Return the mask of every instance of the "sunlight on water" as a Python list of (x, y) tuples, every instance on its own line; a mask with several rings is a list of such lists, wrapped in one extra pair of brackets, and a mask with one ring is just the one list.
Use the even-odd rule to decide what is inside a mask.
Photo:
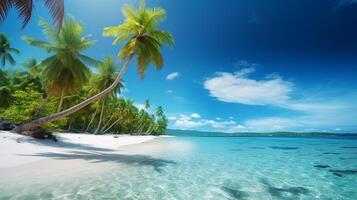
[[(58, 182), (54, 180), (46, 184), (33, 184), (29, 187), (0, 187), (0, 199), (186, 199), (258, 199), (357, 199), (357, 140), (329, 139), (281, 138), (209, 137), (184, 138), (168, 138), (161, 141), (166, 143), (172, 148), (153, 157), (154, 158), (126, 164), (125, 166), (114, 163), (110, 170), (104, 173), (94, 173), (89, 176)], [(7, 183), (0, 183), (3, 186)]]

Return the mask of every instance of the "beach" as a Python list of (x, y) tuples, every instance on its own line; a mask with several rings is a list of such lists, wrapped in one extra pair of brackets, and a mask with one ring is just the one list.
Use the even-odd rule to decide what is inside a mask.
[(91, 174), (95, 171), (97, 174), (109, 170), (114, 162), (116, 166), (124, 164), (136, 164), (146, 159), (150, 159), (152, 154), (153, 155), (165, 148), (161, 145), (154, 145), (153, 141), (163, 138), (168, 136), (140, 136), (120, 135), (116, 136), (110, 135), (99, 135), (68, 133), (55, 133), (58, 142), (49, 139), (47, 140), (41, 140), (5, 131), (0, 131), (0, 145), (1, 149), (0, 154), (0, 179), (9, 184), (17, 185), (35, 181), (42, 183), (48, 180), (59, 180), (63, 178), (68, 179)]

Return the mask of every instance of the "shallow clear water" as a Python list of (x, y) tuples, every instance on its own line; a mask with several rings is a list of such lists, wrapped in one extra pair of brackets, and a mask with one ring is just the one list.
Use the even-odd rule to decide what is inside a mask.
[(178, 137), (159, 140), (173, 147), (150, 158), (142, 158), (138, 161), (126, 163), (124, 168), (113, 162), (109, 172), (94, 174), (88, 177), (83, 177), (44, 185), (38, 184), (31, 187), (22, 187), (15, 190), (0, 188), (0, 199), (155, 199), (216, 199), (325, 199), (357, 199), (357, 176), (356, 171), (342, 171), (346, 170), (357, 170), (357, 140), (343, 139), (250, 137)]

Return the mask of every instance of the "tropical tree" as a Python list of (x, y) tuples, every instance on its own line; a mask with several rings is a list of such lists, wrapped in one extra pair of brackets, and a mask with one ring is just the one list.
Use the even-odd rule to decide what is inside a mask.
[(18, 49), (10, 47), (10, 41), (6, 36), (5, 34), (1, 33), (0, 34), (0, 54), (1, 66), (4, 67), (6, 63), (7, 62), (8, 62), (12, 65), (14, 65), (16, 63), (12, 55), (12, 53), (14, 53), (19, 56), (20, 52)]
[[(0, 3), (0, 22), (4, 22), (9, 10), (13, 7), (15, 7), (18, 12), (19, 17), (23, 18), (22, 28), (24, 28), (30, 20), (34, 9), (34, 0), (1, 0)], [(56, 26), (57, 30), (60, 30), (64, 16), (64, 0), (43, 0), (45, 6), (49, 9), (50, 13), (54, 19), (54, 22)]]
[[(116, 73), (116, 64), (114, 60), (110, 57), (105, 57), (103, 63), (99, 65), (98, 74), (95, 74), (92, 78), (91, 83), (90, 81), (91, 87), (90, 92), (96, 94), (104, 90), (108, 87), (114, 82)], [(104, 96), (100, 99), (101, 103), (101, 108), (99, 121), (95, 134), (97, 134), (100, 130), (103, 118), (104, 113), (105, 105), (107, 101), (107, 97), (110, 96), (115, 97), (120, 93), (123, 86), (122, 82), (119, 82), (113, 90), (108, 94)]]
[(135, 57), (137, 64), (137, 70), (143, 79), (145, 71), (151, 63), (159, 70), (163, 65), (163, 58), (161, 52), (161, 48), (163, 44), (173, 45), (173, 38), (170, 33), (157, 29), (158, 24), (165, 19), (166, 13), (164, 9), (158, 8), (146, 8), (143, 2), (139, 9), (134, 9), (133, 7), (129, 6), (124, 7), (122, 11), (125, 17), (125, 22), (121, 25), (105, 28), (103, 32), (104, 36), (111, 36), (116, 37), (112, 45), (116, 45), (121, 42), (125, 42), (118, 55), (120, 59), (124, 61), (124, 64), (113, 83), (106, 89), (94, 96), (66, 110), (29, 122), (17, 127), (15, 131), (21, 132), (24, 130), (29, 130), (33, 128), (69, 115), (102, 98), (112, 92), (117, 86), (128, 67), (131, 60)]
[(86, 64), (90, 64), (97, 65), (99, 62), (85, 55), (81, 54), (81, 51), (86, 50), (96, 42), (88, 40), (86, 36), (83, 36), (83, 29), (82, 25), (74, 21), (73, 17), (66, 17), (61, 30), (58, 35), (56, 30), (44, 20), (40, 20), (39, 25), (43, 28), (43, 32), (49, 41), (44, 41), (32, 38), (27, 36), (23, 36), (22, 39), (32, 46), (47, 50), (52, 55), (39, 63), (40, 67), (43, 68), (42, 75), (43, 84), (46, 89), (49, 96), (55, 96), (60, 98), (57, 111), (60, 112), (62, 108), (64, 97), (79, 89), (89, 80), (90, 74), (90, 70)]

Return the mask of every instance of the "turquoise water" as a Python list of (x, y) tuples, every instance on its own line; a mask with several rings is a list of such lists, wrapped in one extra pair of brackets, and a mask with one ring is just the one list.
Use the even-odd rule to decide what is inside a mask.
[(180, 199), (184, 200), (195, 199), (255, 199), (259, 200), (272, 199), (322, 199), (326, 200), (357, 199), (357, 140), (348, 139), (295, 138), (251, 137), (179, 137), (163, 139), (159, 142), (173, 147), (151, 157), (132, 157), (130, 162), (125, 163), (125, 170), (114, 162), (110, 171), (64, 182), (55, 182), (51, 185), (37, 185), (31, 188), (22, 188), (15, 191), (0, 191), (0, 199), (123, 199)]

